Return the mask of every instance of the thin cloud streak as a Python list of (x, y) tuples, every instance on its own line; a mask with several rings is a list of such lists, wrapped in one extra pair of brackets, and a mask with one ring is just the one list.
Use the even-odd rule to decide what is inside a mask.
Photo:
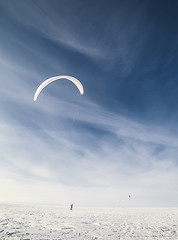
[[(53, 182), (66, 188), (77, 188), (81, 187), (81, 192), (83, 188), (90, 190), (94, 188), (98, 191), (104, 187), (106, 192), (108, 188), (116, 189), (122, 193), (127, 189), (131, 189), (137, 196), (155, 192), (159, 189), (160, 195), (165, 195), (165, 188), (167, 195), (174, 188), (177, 180), (177, 168), (175, 164), (172, 160), (176, 158), (176, 154), (169, 149), (166, 150), (170, 160), (157, 156), (153, 157), (152, 152), (153, 147), (138, 144), (131, 142), (124, 142), (120, 148), (114, 141), (108, 147), (108, 141), (102, 141), (97, 145), (97, 149), (91, 149), (82, 145), (83, 137), (81, 133), (77, 133), (77, 140), (80, 135), (81, 139), (76, 143), (72, 142), (67, 133), (59, 133), (48, 131), (45, 136), (37, 132), (33, 133), (26, 128), (16, 128), (3, 125), (1, 129), (2, 136), (1, 143), (1, 167), (5, 175), (18, 182), (23, 179), (31, 183), (35, 182), (43, 185), (47, 181), (48, 185)], [(55, 144), (49, 144), (49, 136), (54, 140)], [(89, 138), (86, 134), (85, 138)], [(2, 159), (6, 159), (5, 163)]]
[[(19, 143), (18, 150), (24, 145), (23, 149), (33, 148), (28, 152), (20, 151), (20, 159), (24, 159), (26, 155), (37, 154), (37, 156), (33, 155), (29, 158), (29, 162), (34, 162), (34, 159), (38, 159), (39, 163), (43, 165), (40, 160), (40, 156), (42, 156), (43, 162), (49, 164), (47, 159), (52, 159), (52, 165), (59, 164), (57, 159), (59, 155), (60, 163), (59, 168), (64, 167), (66, 171), (70, 171), (70, 166), (80, 170), (83, 161), (83, 167), (86, 171), (89, 163), (93, 173), (92, 165), (94, 162), (98, 169), (102, 161), (107, 172), (108, 168), (108, 164), (113, 164), (112, 171), (121, 165), (121, 169), (124, 170), (126, 175), (129, 167), (131, 158), (136, 161), (138, 169), (145, 171), (146, 161), (148, 161), (146, 171), (152, 169), (155, 161), (159, 160), (161, 166), (164, 166), (166, 162), (170, 168), (174, 167), (174, 161), (171, 161), (176, 158), (176, 149), (177, 145), (174, 137), (168, 136), (158, 131), (156, 134), (156, 129), (147, 127), (102, 110), (100, 107), (90, 102), (88, 105), (80, 106), (80, 103), (74, 104), (56, 100), (55, 101), (48, 99), (46, 100), (50, 102), (50, 106), (47, 106), (46, 102), (44, 102), (45, 106), (38, 105), (39, 112), (42, 110), (46, 120), (39, 123), (38, 119), (32, 119), (33, 125), (36, 121), (36, 129), (23, 127), (17, 127), (17, 132), (11, 133), (12, 129), (9, 131), (10, 135), (6, 140), (7, 132), (3, 135), (4, 142), (10, 142), (11, 136), (20, 136), (13, 142)], [(61, 130), (57, 130), (55, 126), (59, 126), (60, 118), (71, 120), (70, 109), (76, 109), (77, 120), (90, 125), (102, 131), (107, 129), (108, 134), (112, 134), (110, 138), (111, 143), (108, 143), (108, 139), (104, 137), (100, 140), (93, 134), (88, 133), (84, 130), (86, 129), (80, 130), (74, 122), (74, 129), (72, 133), (66, 124), (66, 127), (61, 121)], [(56, 121), (53, 120), (53, 129), (47, 124), (55, 115)], [(161, 151), (157, 154), (154, 153), (160, 145), (163, 146)], [(58, 106), (62, 106), (61, 111), (56, 114), (55, 110)], [(43, 149), (47, 149), (50, 148), (44, 156)], [(4, 125), (3, 124), (2, 129), (8, 129), (8, 126)], [(166, 156), (170, 156), (170, 162), (168, 161)], [(24, 131), (26, 136), (27, 137), (22, 137)], [(93, 149), (92, 145), (96, 145), (97, 147)], [(92, 139), (93, 144), (88, 143)], [(56, 171), (51, 165), (52, 171)], [(48, 144), (53, 142), (52, 146), (48, 145)], [(135, 168), (133, 162), (133, 173)], [(24, 143), (24, 138), (28, 142)], [(23, 162), (22, 166), (26, 166), (24, 162)], [(11, 145), (10, 150), (14, 149)], [(74, 142), (76, 138), (78, 142)], [(140, 166), (144, 163), (144, 167)], [(53, 109), (50, 108), (53, 104)], [(140, 128), (143, 131), (140, 133)], [(84, 141), (83, 139), (90, 139)], [(68, 166), (65, 165), (67, 161)], [(23, 167), (29, 169), (29, 167)]]
[[(131, 9), (132, 7), (125, 4), (121, 3), (119, 13), (114, 11), (111, 19), (103, 16), (105, 13), (104, 7), (102, 15), (102, 9), (95, 8), (95, 6), (90, 7), (93, 13), (93, 16), (89, 15), (85, 10), (83, 14), (81, 13), (84, 9), (83, 3), (73, 4), (73, 10), (66, 9), (65, 5), (61, 2), (61, 10), (55, 10), (55, 12), (47, 2), (34, 3), (32, 0), (28, 6), (22, 1), (19, 5), (12, 2), (8, 4), (6, 3), (4, 7), (11, 15), (15, 21), (27, 28), (36, 30), (36, 32), (42, 34), (42, 36), (63, 46), (70, 50), (78, 52), (87, 56), (104, 69), (108, 71), (112, 69), (114, 70), (115, 64), (117, 61), (118, 69), (122, 76), (127, 76), (133, 69), (140, 58), (140, 54), (145, 47), (147, 43), (149, 36), (151, 33), (154, 22), (150, 22), (145, 31), (143, 24), (143, 18), (146, 13), (146, 5), (148, 4), (137, 6), (136, 12), (132, 13)], [(123, 14), (123, 11), (129, 12), (132, 25), (126, 28), (122, 23), (128, 21)], [(96, 34), (93, 22), (100, 27), (100, 31)], [(16, 14), (16, 8), (22, 8), (23, 10), (20, 15)], [(97, 21), (99, 11), (101, 15), (101, 19)], [(135, 47), (132, 46), (131, 42), (135, 42)], [(142, 30), (142, 34), (140, 37), (140, 27)], [(87, 25), (82, 24), (87, 20)], [(46, 14), (46, 7), (48, 10), (48, 14)], [(114, 52), (113, 49), (113, 44), (114, 46)], [(83, 21), (80, 20), (81, 17)]]

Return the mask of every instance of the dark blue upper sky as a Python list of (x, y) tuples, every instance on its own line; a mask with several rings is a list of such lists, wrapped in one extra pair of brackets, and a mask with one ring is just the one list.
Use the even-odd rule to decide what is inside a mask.
[[(52, 66), (42, 60), (48, 58), (58, 63), (62, 60), (65, 65), (69, 64), (68, 74), (81, 75), (84, 79), (88, 96), (111, 110), (124, 113), (125, 109), (128, 114), (132, 114), (137, 118), (159, 122), (162, 121), (172, 121), (172, 116), (174, 116), (173, 122), (176, 124), (177, 118), (177, 60), (178, 56), (177, 49), (177, 40), (178, 36), (177, 25), (177, 11), (178, 3), (174, 1), (126, 1), (52, 1), (50, 4), (49, 1), (29, 1), (27, 4), (22, 1), (10, 1), (1, 3), (1, 44), (8, 49), (9, 56), (22, 66), (28, 67), (33, 71), (37, 71), (45, 76), (59, 74), (55, 72)], [(50, 25), (52, 20), (55, 20), (57, 33), (55, 33)], [(60, 74), (66, 73), (65, 68)], [(56, 40), (60, 36), (62, 40)], [(22, 45), (18, 42), (20, 38)], [(43, 57), (39, 60), (39, 55)]]
[[(146, 180), (143, 185), (146, 189), (151, 187), (148, 179), (157, 174), (162, 178), (164, 170), (158, 170), (160, 166), (170, 168), (170, 176), (177, 171), (178, 106), (178, 73), (177, 69), (178, 55), (178, 1), (129, 0), (109, 1), (99, 0), (95, 1), (81, 0), (26, 1), (0, 0), (0, 62), (1, 80), (0, 101), (1, 127), (4, 131), (3, 139), (7, 138), (1, 159), (4, 172), (13, 172), (10, 166), (15, 166), (15, 172), (19, 177), (28, 178), (28, 176), (48, 178), (58, 183), (77, 186), (82, 184), (89, 186), (113, 186), (119, 189), (116, 183), (118, 179), (147, 172)], [(48, 78), (58, 75), (70, 75), (79, 79), (83, 84), (85, 91), (84, 96), (80, 96), (77, 90), (70, 82), (64, 80), (54, 82), (42, 91), (37, 102), (33, 102), (34, 93), (39, 84)], [(142, 189), (137, 178), (134, 187), (128, 182), (124, 188), (133, 189)], [(40, 175), (37, 170), (27, 171), (28, 166), (32, 166), (36, 169), (35, 160), (39, 165), (39, 169), (46, 168)], [(23, 154), (18, 155), (18, 151), (23, 144), (25, 149)], [(46, 152), (43, 157), (43, 151), (36, 148), (36, 144), (41, 146)], [(83, 170), (84, 174), (79, 177), (77, 169)], [(67, 168), (66, 158), (74, 170)], [(103, 174), (97, 169), (103, 163)], [(23, 130), (27, 134), (25, 144), (23, 138)], [(54, 166), (59, 165), (62, 173), (58, 172)], [(133, 166), (133, 172), (128, 171), (129, 166)], [(161, 191), (159, 198), (167, 192)], [(20, 160), (22, 169), (17, 165)], [(14, 137), (15, 145), (10, 141)], [(12, 147), (11, 151), (7, 155), (8, 149)], [(150, 193), (152, 200), (155, 194)], [(72, 173), (73, 180), (69, 179)], [(110, 173), (113, 177), (110, 181)], [(53, 156), (50, 163), (49, 158)], [(82, 150), (77, 147), (81, 146)]]

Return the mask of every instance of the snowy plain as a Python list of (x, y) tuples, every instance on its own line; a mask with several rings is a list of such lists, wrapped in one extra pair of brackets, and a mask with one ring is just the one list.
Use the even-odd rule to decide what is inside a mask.
[(64, 240), (74, 239), (79, 240), (116, 240), (114, 239), (127, 240), (133, 239), (140, 240), (152, 240), (150, 239), (159, 240), (174, 240), (178, 239), (178, 208), (97, 208), (78, 208), (74, 206), (74, 208), (71, 212), (68, 207), (46, 206), (28, 206), (4, 204), (0, 204), (0, 239), (3, 240), (9, 239), (18, 240)]

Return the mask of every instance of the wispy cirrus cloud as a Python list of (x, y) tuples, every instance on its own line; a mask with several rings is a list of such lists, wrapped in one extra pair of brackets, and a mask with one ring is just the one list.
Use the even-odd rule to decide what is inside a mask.
[[(108, 112), (87, 99), (81, 103), (79, 101), (75, 103), (54, 99), (46, 96), (46, 100), (41, 101), (36, 105), (32, 100), (29, 104), (29, 99), (21, 96), (18, 102), (19, 106), (27, 106), (31, 108), (31, 114), (34, 110), (33, 119), (27, 118), (24, 123), (18, 113), (12, 117), (16, 120), (15, 131), (11, 125), (10, 130), (7, 124), (2, 125), (2, 129), (6, 129), (3, 135), (5, 145), (12, 140), (12, 146), (7, 146), (7, 150), (3, 145), (4, 153), (11, 149), (10, 159), (13, 163), (20, 160), (14, 160), (14, 156), (13, 149), (20, 154), (20, 159), (27, 159), (27, 166), (30, 164), (39, 166), (47, 164), (47, 170), (41, 171), (44, 173), (50, 171), (53, 180), (70, 184), (70, 171), (76, 174), (71, 183), (74, 183), (78, 176), (85, 178), (86, 174), (79, 174), (79, 172), (85, 173), (90, 168), (92, 173), (99, 171), (96, 176), (108, 175), (109, 184), (113, 185), (116, 181), (109, 177), (111, 175), (116, 177), (118, 173), (135, 175), (139, 172), (148, 172), (161, 167), (165, 170), (165, 166), (171, 169), (176, 166), (177, 143), (176, 138), (168, 134), (164, 133), (163, 129), (157, 129), (153, 126), (148, 126), (130, 120), (115, 114)], [(59, 170), (63, 169), (65, 177), (60, 179), (56, 176), (61, 176), (56, 169), (57, 165)], [(33, 169), (28, 167), (24, 164), (19, 164), (24, 167), (23, 171)], [(5, 120), (10, 123), (12, 116), (8, 114)], [(86, 184), (90, 184), (89, 179), (95, 179), (91, 176), (86, 179)], [(4, 107), (3, 112), (5, 117), (6, 110)], [(107, 171), (111, 165), (111, 172)], [(60, 105), (60, 111), (56, 111)], [(100, 164), (103, 170), (100, 171)], [(88, 126), (92, 131), (88, 131)], [(15, 141), (11, 136), (15, 136)], [(21, 93), (25, 95), (25, 91)], [(73, 121), (71, 129), (71, 121)], [(33, 170), (37, 173), (39, 171)]]
[[(147, 4), (142, 4), (135, 6), (129, 2), (129, 4), (121, 2), (119, 9), (115, 7), (113, 3), (110, 7), (113, 12), (112, 17), (107, 17), (107, 11), (105, 8), (106, 3), (103, 3), (103, 7), (98, 8), (97, 4), (92, 4), (86, 11), (86, 7), (82, 1), (70, 3), (72, 6), (72, 10), (66, 7), (63, 1), (60, 2), (61, 8), (54, 9), (56, 2), (52, 3), (41, 1), (37, 3), (32, 1), (27, 5), (22, 1), (16, 4), (12, 1), (3, 5), (5, 11), (7, 11), (10, 15), (19, 25), (24, 26), (29, 29), (35, 30), (39, 34), (46, 38), (59, 44), (68, 49), (85, 55), (90, 58), (106, 71), (120, 72), (121, 76), (127, 76), (133, 69), (140, 59), (140, 55), (147, 44), (149, 36), (151, 33), (154, 22), (150, 21), (146, 29), (143, 23), (143, 18), (147, 12), (146, 8)], [(130, 18), (126, 18), (123, 12), (129, 14)], [(134, 12), (132, 11), (133, 7), (136, 8)], [(16, 13), (20, 10), (20, 14)], [(95, 30), (99, 28), (99, 32)], [(142, 33), (140, 36), (140, 29)]]
[[(79, 128), (75, 127), (73, 131), (68, 127), (61, 124), (62, 129), (55, 130), (50, 127), (41, 121), (37, 129), (7, 124), (8, 123), (1, 124), (1, 152), (1, 171), (4, 170), (4, 174), (12, 179), (27, 181), (32, 184), (34, 182), (41, 182), (40, 186), (46, 182), (60, 185), (63, 189), (74, 188), (88, 189), (88, 190), (105, 192), (109, 188), (113, 188), (113, 194), (116, 189), (122, 194), (127, 190), (133, 192), (139, 197), (142, 195), (148, 196), (154, 194), (159, 190), (161, 197), (166, 195), (170, 192), (175, 185), (177, 177), (177, 166), (176, 162), (177, 150), (177, 146), (174, 147), (170, 146), (170, 142), (166, 145), (171, 138), (170, 136), (162, 135), (161, 141), (157, 141), (160, 137), (160, 132), (158, 133), (159, 137), (155, 142), (155, 138), (150, 139), (150, 133), (145, 132), (144, 140), (135, 134), (135, 137), (129, 135), (129, 132), (115, 135), (115, 131), (110, 128), (111, 120), (107, 120), (110, 122), (105, 124), (109, 131), (102, 133), (102, 128), (99, 136)], [(93, 121), (90, 125), (100, 128), (98, 123)], [(73, 197), (77, 193), (72, 191)], [(133, 131), (138, 131), (137, 127)], [(130, 131), (133, 127), (129, 126)], [(128, 127), (127, 123), (124, 128)]]

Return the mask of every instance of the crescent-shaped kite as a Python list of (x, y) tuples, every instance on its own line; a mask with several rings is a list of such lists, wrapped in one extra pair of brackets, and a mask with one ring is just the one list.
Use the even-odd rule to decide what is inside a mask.
[(44, 81), (37, 89), (34, 96), (34, 101), (36, 101), (38, 96), (43, 89), (44, 88), (49, 84), (54, 81), (61, 79), (66, 79), (74, 83), (79, 90), (82, 96), (83, 92), (84, 94), (84, 89), (80, 81), (77, 79), (71, 76), (54, 76), (56, 77), (52, 77)]

